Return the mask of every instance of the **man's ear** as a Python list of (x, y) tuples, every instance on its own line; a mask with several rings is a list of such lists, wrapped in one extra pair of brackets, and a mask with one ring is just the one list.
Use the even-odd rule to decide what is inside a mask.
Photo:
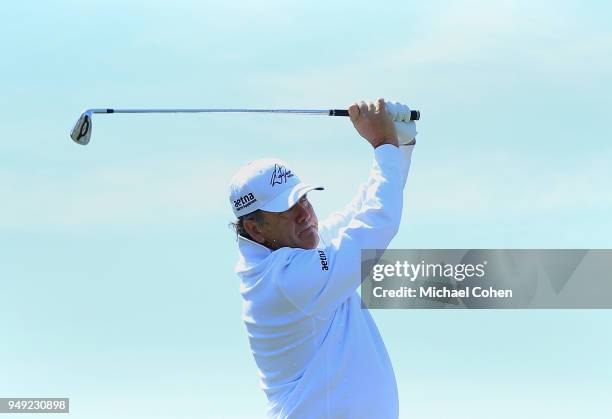
[(266, 241), (259, 224), (253, 220), (249, 219), (243, 221), (244, 228), (253, 240), (261, 244), (262, 244)]

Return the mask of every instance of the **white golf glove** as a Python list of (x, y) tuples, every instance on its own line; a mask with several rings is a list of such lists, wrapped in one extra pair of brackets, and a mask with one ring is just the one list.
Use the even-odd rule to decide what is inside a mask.
[(394, 123), (398, 137), (399, 143), (401, 145), (406, 145), (413, 140), (414, 140), (417, 134), (415, 121), (410, 121), (411, 111), (409, 107), (398, 102), (393, 102), (385, 101), (386, 110)]

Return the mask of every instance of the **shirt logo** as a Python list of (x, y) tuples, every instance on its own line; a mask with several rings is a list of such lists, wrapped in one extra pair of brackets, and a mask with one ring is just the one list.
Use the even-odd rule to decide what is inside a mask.
[(322, 267), (321, 269), (325, 271), (327, 271), (329, 270), (328, 265), (328, 260), (324, 252), (320, 250), (318, 250), (318, 255), (319, 253), (320, 260)]
[(285, 166), (275, 164), (275, 166), (271, 177), (270, 184), (273, 188), (274, 185), (286, 183), (289, 178), (295, 176), (291, 172), (291, 170), (286, 169)]

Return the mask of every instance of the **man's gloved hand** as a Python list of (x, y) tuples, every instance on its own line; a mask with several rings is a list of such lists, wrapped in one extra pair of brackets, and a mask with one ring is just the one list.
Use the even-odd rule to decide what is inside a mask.
[(410, 120), (411, 112), (410, 108), (406, 105), (402, 104), (398, 102), (385, 101), (386, 110), (389, 114), (391, 118), (394, 122), (404, 122)]
[(415, 138), (417, 134), (415, 121), (410, 120), (411, 111), (409, 107), (398, 102), (385, 101), (386, 109), (394, 123), (398, 137), (399, 143), (401, 145), (406, 145), (415, 144), (416, 142)]

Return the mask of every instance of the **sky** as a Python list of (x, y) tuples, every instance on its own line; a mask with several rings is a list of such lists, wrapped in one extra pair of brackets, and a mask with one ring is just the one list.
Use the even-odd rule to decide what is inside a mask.
[[(69, 132), (82, 109), (114, 107), (346, 108), (351, 102), (385, 97), (421, 111), (413, 163), (406, 188), (403, 222), (391, 248), (515, 248), (604, 249), (612, 247), (611, 140), (609, 113), (612, 103), (612, 5), (603, 1), (388, 1), (384, 3), (351, 1), (125, 2), (87, 1), (7, 2), (0, 13), (1, 92), (0, 157), (0, 397), (70, 397), (72, 418), (264, 418), (265, 402), (241, 317), (241, 299), (233, 269), (237, 255), (226, 188), (233, 173), (248, 161), (273, 155), (289, 162), (304, 181), (325, 185), (326, 191), (308, 195), (321, 217), (346, 203), (367, 175), (373, 153), (347, 119), (316, 116), (238, 115), (95, 115), (91, 143), (84, 147), (70, 141)], [(394, 366), (399, 389), (401, 418), (600, 418), (612, 414), (608, 398), (612, 388), (610, 313), (604, 310), (372, 310)]]

